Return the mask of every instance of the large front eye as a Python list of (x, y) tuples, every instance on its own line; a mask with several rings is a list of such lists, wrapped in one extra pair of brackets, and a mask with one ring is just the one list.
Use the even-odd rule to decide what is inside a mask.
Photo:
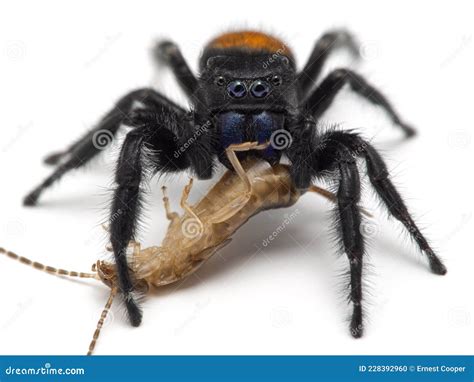
[(241, 81), (237, 80), (232, 82), (227, 86), (227, 90), (229, 95), (234, 98), (241, 98), (245, 96), (247, 92), (247, 90), (245, 84)]
[(270, 92), (271, 86), (265, 81), (258, 80), (254, 82), (253, 83), (251, 87), (251, 92), (254, 97), (259, 98), (263, 98), (267, 96)]

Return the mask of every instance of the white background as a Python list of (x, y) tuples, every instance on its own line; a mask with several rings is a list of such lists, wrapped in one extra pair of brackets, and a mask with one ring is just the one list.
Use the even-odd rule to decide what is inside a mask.
[[(347, 327), (349, 312), (339, 274), (347, 268), (346, 258), (336, 256), (331, 242), (329, 211), (331, 206), (319, 197), (307, 194), (293, 209), (260, 214), (243, 227), (230, 244), (184, 283), (155, 292), (144, 304), (144, 321), (140, 328), (129, 327), (120, 304), (115, 304), (97, 347), (97, 354), (473, 354), (473, 291), (472, 210), (472, 101), (474, 54), (472, 11), (469, 2), (417, 3), (346, 1), (307, 2), (257, 1), (220, 2), (203, 0), (194, 2), (42, 1), (2, 1), (0, 8), (0, 164), (1, 186), (0, 211), (0, 246), (51, 265), (87, 271), (97, 258), (105, 258), (106, 235), (99, 225), (106, 220), (114, 160), (119, 143), (85, 170), (71, 174), (42, 196), (38, 208), (23, 208), (20, 199), (52, 170), (40, 162), (45, 154), (68, 145), (102, 116), (119, 96), (134, 88), (153, 85), (180, 102), (186, 102), (168, 74), (158, 75), (150, 60), (149, 49), (157, 38), (169, 37), (178, 42), (194, 70), (202, 46), (216, 34), (229, 28), (250, 27), (277, 33), (292, 46), (301, 68), (317, 37), (329, 28), (346, 27), (355, 33), (362, 44), (363, 61), (356, 63), (343, 53), (334, 56), (326, 69), (347, 65), (365, 75), (388, 95), (404, 117), (415, 125), (421, 134), (407, 143), (382, 112), (345, 91), (322, 120), (341, 123), (343, 128), (357, 128), (383, 152), (396, 183), (449, 270), (447, 277), (434, 276), (395, 220), (388, 221), (370, 192), (366, 192), (363, 204), (377, 215), (372, 222), (365, 293), (368, 313), (365, 338), (352, 340)], [(76, 282), (53, 277), (0, 257), (0, 354), (84, 354), (107, 296), (107, 288), (94, 282)], [(187, 174), (155, 180), (150, 187), (149, 206), (140, 239), (144, 245), (160, 244), (166, 225), (159, 186), (167, 183), (175, 209)], [(300, 213), (269, 247), (261, 242), (281, 224), (286, 214), (296, 210)], [(191, 197), (195, 201), (212, 182), (198, 182)]]

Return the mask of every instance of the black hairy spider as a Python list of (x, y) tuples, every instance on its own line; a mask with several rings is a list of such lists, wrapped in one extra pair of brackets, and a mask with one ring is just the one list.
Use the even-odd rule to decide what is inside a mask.
[(140, 211), (142, 188), (148, 174), (191, 170), (200, 180), (213, 177), (216, 159), (231, 169), (224, 152), (229, 145), (252, 141), (272, 143), (266, 150), (239, 153), (239, 160), (250, 154), (276, 165), (283, 154), (289, 159), (293, 181), (302, 191), (309, 187), (312, 178), (335, 179), (337, 183), (337, 224), (341, 242), (350, 263), (350, 300), (353, 305), (351, 332), (355, 338), (362, 336), (362, 270), (364, 250), (364, 238), (360, 231), (361, 213), (359, 205), (361, 186), (357, 158), (365, 159), (369, 180), (388, 211), (405, 226), (420, 249), (427, 256), (432, 273), (443, 275), (446, 269), (414, 222), (401, 197), (390, 180), (386, 165), (372, 145), (353, 132), (332, 131), (318, 132), (316, 121), (328, 109), (343, 86), (348, 84), (353, 91), (373, 104), (381, 107), (408, 137), (416, 132), (403, 121), (385, 97), (362, 77), (347, 68), (334, 70), (316, 85), (325, 61), (337, 47), (345, 47), (357, 54), (358, 48), (350, 34), (344, 31), (334, 31), (324, 34), (317, 42), (303, 70), (297, 71), (293, 54), (283, 42), (267, 34), (251, 31), (238, 31), (221, 35), (207, 44), (200, 59), (200, 77), (195, 77), (175, 43), (167, 41), (159, 43), (154, 51), (156, 58), (170, 67), (193, 106), (189, 112), (152, 89), (146, 88), (133, 91), (123, 97), (96, 127), (64, 151), (48, 156), (44, 162), (57, 166), (52, 175), (25, 197), (24, 205), (35, 205), (42, 192), (69, 171), (81, 167), (101, 151), (92, 139), (101, 131), (114, 135), (122, 124), (134, 127), (128, 133), (122, 146), (115, 173), (116, 184), (110, 214), (110, 236), (122, 292), (131, 324), (136, 327), (141, 323), (142, 313), (133, 295), (134, 285), (127, 263), (126, 248), (135, 235)]

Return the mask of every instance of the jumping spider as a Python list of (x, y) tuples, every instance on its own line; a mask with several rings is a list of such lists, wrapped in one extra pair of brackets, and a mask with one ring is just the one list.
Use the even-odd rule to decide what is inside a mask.
[(153, 89), (146, 88), (133, 91), (122, 98), (94, 129), (64, 151), (48, 156), (44, 162), (57, 166), (53, 174), (24, 198), (24, 205), (35, 205), (42, 192), (69, 171), (81, 167), (102, 150), (92, 143), (94, 136), (102, 130), (113, 136), (122, 124), (133, 127), (124, 141), (114, 175), (116, 184), (110, 214), (110, 238), (115, 258), (120, 289), (124, 299), (131, 324), (137, 327), (142, 321), (142, 312), (133, 295), (134, 281), (127, 264), (126, 249), (135, 236), (141, 205), (142, 186), (150, 174), (191, 170), (200, 180), (213, 177), (216, 160), (230, 169), (231, 165), (225, 155), (225, 149), (231, 145), (254, 141), (259, 143), (272, 142), (266, 150), (237, 153), (240, 160), (252, 155), (275, 166), (283, 155), (289, 160), (292, 180), (297, 188), (304, 192), (315, 178), (337, 180), (337, 196), (338, 230), (341, 242), (350, 264), (350, 299), (354, 308), (350, 325), (352, 336), (362, 336), (362, 278), (364, 239), (360, 229), (361, 211), (358, 205), (361, 188), (357, 157), (365, 161), (370, 182), (389, 212), (404, 225), (423, 253), (427, 256), (431, 270), (436, 274), (445, 275), (446, 269), (414, 222), (401, 197), (390, 180), (386, 165), (376, 150), (356, 133), (339, 131), (320, 131), (316, 123), (322, 114), (328, 109), (343, 86), (348, 84), (353, 91), (373, 104), (381, 107), (408, 137), (414, 135), (414, 130), (402, 120), (386, 98), (361, 76), (348, 69), (336, 69), (317, 84), (325, 61), (336, 48), (344, 47), (357, 54), (358, 48), (350, 34), (344, 31), (335, 31), (324, 34), (316, 44), (305, 67), (298, 72), (291, 49), (277, 38), (256, 31), (239, 31), (220, 35), (206, 45), (199, 62), (200, 76), (195, 77), (175, 44), (168, 41), (159, 43), (154, 51), (156, 58), (169, 66), (192, 104), (191, 110), (186, 110)]

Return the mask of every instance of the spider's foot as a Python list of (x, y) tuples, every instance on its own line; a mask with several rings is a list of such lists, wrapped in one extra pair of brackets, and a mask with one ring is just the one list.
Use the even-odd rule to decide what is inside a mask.
[(164, 40), (166, 41), (161, 41), (157, 43), (153, 50), (153, 55), (154, 53), (155, 58), (161, 61), (168, 61), (177, 54), (178, 54), (179, 50), (175, 43), (168, 41)]
[(410, 125), (402, 123), (400, 123), (400, 126), (403, 130), (405, 134), (406, 138), (411, 138), (415, 136), (416, 136), (417, 132), (415, 128), (414, 128)]
[(37, 203), (40, 195), (40, 191), (38, 190), (34, 190), (34, 191), (28, 194), (23, 200), (23, 205), (26, 206), (35, 206)]
[(128, 293), (124, 295), (124, 299), (129, 319), (132, 325), (132, 326), (137, 327), (141, 324), (143, 314), (141, 309), (134, 299), (131, 293)]
[(362, 311), (362, 307), (360, 303), (354, 303), (352, 319), (351, 318), (350, 329), (351, 335), (355, 338), (361, 338), (363, 334), (363, 329)]
[(48, 165), (54, 165), (58, 164), (58, 163), (64, 155), (64, 153), (62, 152), (55, 152), (57, 153), (53, 153), (47, 156), (43, 159), (43, 163), (47, 164)]
[(429, 258), (429, 263), (431, 271), (435, 274), (440, 275), (444, 275), (447, 273), (447, 269), (445, 265), (442, 263), (440, 259), (433, 254)]

